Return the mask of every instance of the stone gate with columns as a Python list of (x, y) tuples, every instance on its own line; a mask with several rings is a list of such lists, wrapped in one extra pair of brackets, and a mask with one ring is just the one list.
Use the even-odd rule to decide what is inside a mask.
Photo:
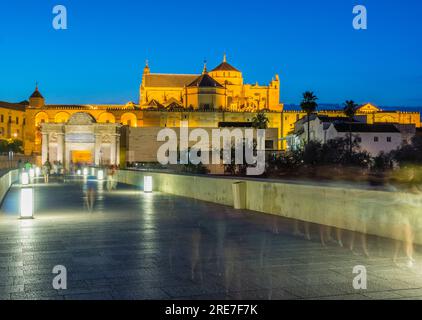
[(43, 165), (48, 159), (52, 164), (55, 161), (60, 161), (68, 169), (71, 162), (92, 165), (119, 165), (120, 159), (120, 129), (121, 125), (113, 123), (97, 123), (94, 117), (87, 113), (79, 112), (72, 115), (67, 123), (43, 123), (41, 128), (42, 140), (42, 161)]

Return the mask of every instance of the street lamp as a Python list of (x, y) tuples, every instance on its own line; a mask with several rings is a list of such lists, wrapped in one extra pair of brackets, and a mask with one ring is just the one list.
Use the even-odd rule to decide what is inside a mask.
[(86, 177), (88, 176), (88, 168), (83, 168), (83, 176)]
[(102, 170), (98, 170), (97, 177), (98, 180), (100, 181), (104, 180), (104, 171)]
[(32, 167), (29, 171), (29, 176), (31, 180), (35, 177), (35, 171)]
[(34, 209), (34, 203), (33, 188), (22, 188), (21, 190), (20, 203), (20, 218), (23, 219), (33, 219)]
[(152, 182), (152, 176), (144, 176), (144, 193), (152, 193), (153, 189)]
[(22, 172), (21, 177), (21, 184), (24, 185), (28, 185), (29, 183), (29, 176), (28, 172)]

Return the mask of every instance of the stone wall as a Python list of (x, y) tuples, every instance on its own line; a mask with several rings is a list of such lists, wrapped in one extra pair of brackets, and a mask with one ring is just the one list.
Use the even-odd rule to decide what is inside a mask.
[(378, 191), (353, 187), (343, 187), (327, 184), (318, 184), (290, 183), (252, 179), (238, 179), (222, 177), (214, 177), (131, 171), (121, 171), (117, 174), (119, 182), (139, 186), (142, 191), (143, 175), (149, 175), (153, 177), (153, 190), (225, 205), (232, 206), (234, 202), (232, 184), (241, 181), (246, 184), (246, 209), (329, 226), (391, 238), (404, 239), (404, 226), (409, 225), (413, 230), (416, 243), (422, 244), (422, 223), (421, 196), (397, 192)]
[(10, 187), (13, 183), (17, 182), (19, 178), (18, 171), (19, 170), (11, 170), (0, 177), (0, 203), (2, 202)]

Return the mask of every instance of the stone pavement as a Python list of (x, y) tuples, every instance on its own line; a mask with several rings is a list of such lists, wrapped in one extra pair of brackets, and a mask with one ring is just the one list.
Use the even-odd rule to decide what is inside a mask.
[[(159, 193), (145, 194), (132, 187), (121, 185), (115, 191), (107, 191), (104, 184), (98, 184), (95, 207), (92, 213), (87, 210), (84, 201), (85, 184), (74, 180), (66, 184), (52, 183), (48, 185), (38, 184), (35, 188), (36, 218), (32, 220), (18, 220), (19, 187), (13, 187), (3, 203), (0, 215), (0, 299), (275, 299), (410, 299), (422, 298), (422, 261), (417, 248), (416, 262), (412, 268), (407, 267), (404, 259), (396, 266), (392, 262), (393, 241), (373, 237), (368, 239), (370, 257), (365, 257), (356, 240), (356, 252), (346, 249), (350, 234), (344, 233), (344, 248), (331, 241), (325, 248), (319, 241), (319, 226), (311, 225), (312, 237), (311, 241), (292, 235), (293, 221), (246, 211), (236, 211), (229, 207)], [(352, 272), (355, 265), (364, 265), (368, 272), (368, 290), (354, 290), (352, 283), (355, 276)], [(52, 268), (60, 264), (67, 268), (68, 276), (67, 290), (54, 290)]]

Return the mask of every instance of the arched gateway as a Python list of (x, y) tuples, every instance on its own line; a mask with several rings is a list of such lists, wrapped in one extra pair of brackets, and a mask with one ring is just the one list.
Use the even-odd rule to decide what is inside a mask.
[(59, 161), (63, 163), (65, 168), (69, 168), (70, 162), (94, 165), (106, 165), (110, 164), (115, 165), (119, 165), (120, 133), (120, 125), (112, 123), (97, 123), (94, 117), (87, 113), (79, 112), (72, 115), (67, 123), (43, 123), (41, 128), (42, 136), (42, 163), (45, 163), (48, 158), (50, 162)]

